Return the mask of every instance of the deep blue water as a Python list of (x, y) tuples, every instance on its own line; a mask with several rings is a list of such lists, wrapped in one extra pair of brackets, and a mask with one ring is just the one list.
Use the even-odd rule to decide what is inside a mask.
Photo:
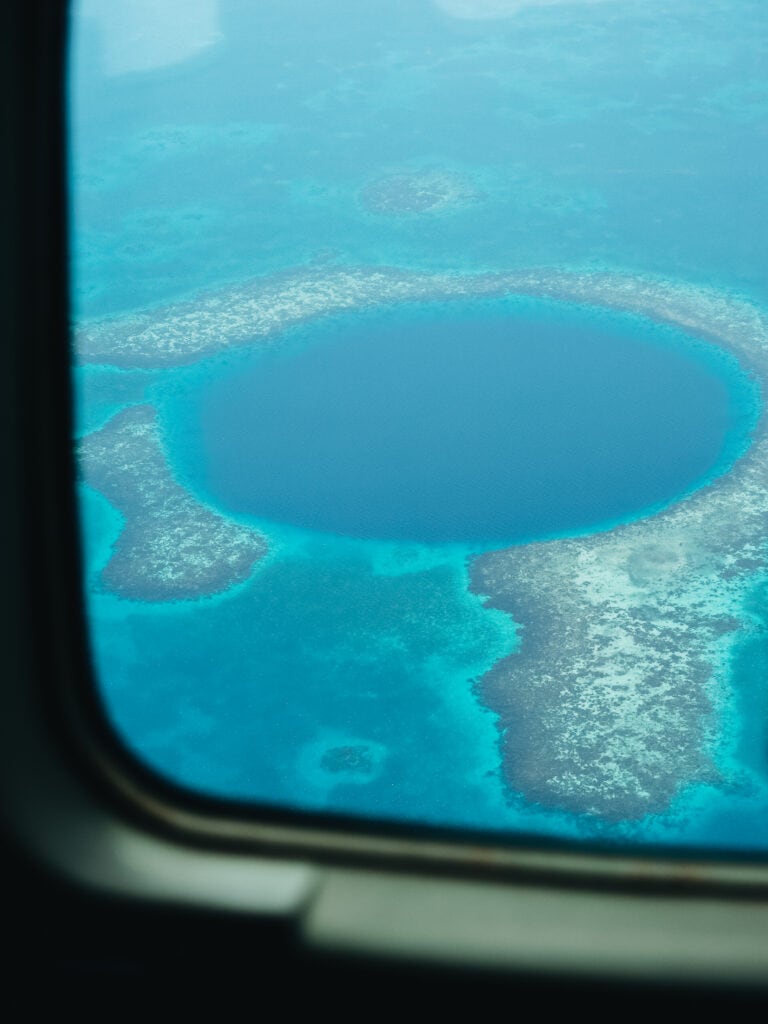
[(600, 314), (554, 303), (515, 307), (504, 301), (345, 317), (307, 331), (308, 341), (285, 354), (257, 355), (219, 373), (209, 371), (176, 412), (183, 439), (175, 454), (197, 487), (221, 508), (295, 526), (361, 538), (491, 546), (589, 530), (679, 498), (745, 445), (746, 417), (739, 417), (750, 389), (736, 361), (674, 331), (625, 316)]

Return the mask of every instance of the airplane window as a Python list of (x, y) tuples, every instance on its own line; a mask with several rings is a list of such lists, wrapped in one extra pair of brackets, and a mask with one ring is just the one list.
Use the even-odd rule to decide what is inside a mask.
[(767, 437), (762, 401), (768, 370), (765, 154), (768, 93), (763, 47), (768, 18), (764, 0), (365, 0), (78, 0), (72, 5), (69, 68), (72, 298), (84, 583), (99, 697), (115, 734), (141, 765), (190, 794), (262, 808), (574, 843), (759, 853), (768, 847)]

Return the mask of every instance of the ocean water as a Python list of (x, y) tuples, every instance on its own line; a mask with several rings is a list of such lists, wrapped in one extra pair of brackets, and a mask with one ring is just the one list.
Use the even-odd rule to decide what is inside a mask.
[(259, 353), (216, 371), (202, 371), (169, 412), (172, 459), (200, 495), (235, 514), (346, 536), (437, 545), (465, 543), (472, 551), (593, 530), (667, 504), (730, 465), (745, 441), (740, 411), (753, 398), (749, 381), (735, 360), (715, 359), (710, 345), (626, 316), (597, 314), (561, 303), (466, 303), (341, 317), (302, 332), (289, 353)]
[[(80, 490), (94, 659), (105, 712), (128, 749), (163, 777), (199, 793), (297, 810), (340, 812), (368, 818), (590, 840), (765, 849), (768, 794), (764, 567), (760, 562), (720, 611), (738, 621), (737, 638), (724, 654), (708, 729), (721, 780), (685, 780), (667, 805), (626, 821), (535, 799), (510, 787), (502, 762), (499, 714), (479, 701), (478, 680), (526, 643), (526, 622), (471, 589), (472, 557), (478, 552), (564, 537), (602, 535), (653, 516), (724, 476), (748, 447), (762, 401), (754, 370), (696, 333), (633, 314), (535, 297), (383, 305), (312, 320), (278, 333), (270, 345), (244, 345), (183, 366), (76, 365), (78, 437), (85, 438), (131, 404), (156, 406), (165, 456), (174, 478), (207, 507), (264, 533), (270, 552), (247, 579), (221, 593), (171, 602), (130, 601), (105, 589), (100, 574), (119, 543), (126, 517), (85, 482)], [(763, 0), (515, 4), (486, 19), (477, 6), (426, 0), (263, 0), (259, 3), (207, 0), (180, 6), (177, 17), (138, 34), (121, 4), (74, 4), (70, 68), (73, 313), (76, 324), (146, 314), (257, 278), (349, 267), (467, 275), (534, 267), (621, 273), (742, 297), (765, 310), (767, 176), (763, 172), (768, 89), (761, 46), (768, 19)]]

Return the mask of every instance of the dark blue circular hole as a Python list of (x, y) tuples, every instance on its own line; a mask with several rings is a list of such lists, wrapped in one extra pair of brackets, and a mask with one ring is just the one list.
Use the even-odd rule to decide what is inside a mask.
[(195, 439), (182, 456), (195, 486), (223, 509), (316, 530), (362, 538), (485, 546), (519, 542), (594, 529), (640, 515), (683, 495), (724, 469), (746, 443), (755, 394), (735, 359), (712, 345), (642, 319), (553, 303), (535, 303), (515, 308), (499, 303), (417, 307), (346, 316), (305, 329), (300, 342), (276, 347), (199, 378), (180, 408), (184, 434)]

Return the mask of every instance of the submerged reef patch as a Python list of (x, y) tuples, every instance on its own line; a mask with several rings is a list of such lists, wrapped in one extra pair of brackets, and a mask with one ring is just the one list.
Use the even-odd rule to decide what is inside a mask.
[(467, 179), (460, 175), (442, 170), (428, 170), (419, 172), (393, 174), (379, 178), (365, 186), (360, 193), (360, 200), (363, 207), (370, 212), (388, 216), (399, 216), (432, 212), (440, 212), (461, 206), (480, 198), (480, 194)]
[(240, 526), (206, 508), (173, 479), (164, 454), (155, 410), (150, 404), (128, 407), (81, 442), (79, 456), (85, 482), (102, 493), (125, 517), (126, 522), (100, 578), (106, 588), (123, 597), (144, 601), (169, 601), (196, 598), (220, 592), (246, 579), (266, 552), (266, 542), (256, 531)]
[(302, 786), (323, 794), (323, 802), (335, 787), (364, 786), (378, 780), (381, 776), (387, 756), (387, 748), (381, 743), (372, 740), (324, 730), (321, 736), (305, 745), (300, 752), (296, 767)]
[[(728, 669), (730, 648), (748, 620), (742, 606), (757, 573), (766, 570), (765, 538), (768, 515), (768, 436), (761, 420), (748, 451), (719, 479), (654, 516), (598, 534), (518, 546), (473, 557), (470, 564), (471, 587), (489, 606), (509, 612), (522, 627), (519, 650), (498, 663), (475, 684), (479, 701), (498, 715), (504, 779), (509, 791), (544, 806), (621, 822), (668, 810), (676, 795), (692, 783), (734, 784), (728, 763), (729, 725), (734, 705)], [(760, 311), (744, 299), (662, 279), (607, 272), (574, 272), (548, 268), (468, 275), (411, 272), (379, 267), (325, 270), (309, 269), (241, 284), (159, 309), (81, 326), (76, 335), (81, 360), (125, 367), (169, 366), (192, 362), (230, 347), (275, 341), (285, 328), (323, 315), (390, 304), (474, 297), (531, 296), (638, 314), (682, 329), (732, 352), (765, 390), (768, 379), (768, 324)], [(220, 589), (245, 576), (264, 549), (258, 536), (203, 509), (173, 481), (164, 462), (151, 409), (127, 410), (83, 444), (86, 478), (127, 514), (128, 524), (104, 575), (105, 584), (121, 593), (177, 596)], [(182, 557), (175, 536), (187, 538), (190, 555)], [(196, 572), (194, 559), (202, 550), (209, 561)], [(158, 509), (167, 496), (168, 520)]]
[(324, 770), (334, 774), (350, 772), (357, 774), (370, 774), (374, 767), (374, 760), (371, 752), (367, 746), (360, 744), (328, 748), (321, 759), (320, 766)]

